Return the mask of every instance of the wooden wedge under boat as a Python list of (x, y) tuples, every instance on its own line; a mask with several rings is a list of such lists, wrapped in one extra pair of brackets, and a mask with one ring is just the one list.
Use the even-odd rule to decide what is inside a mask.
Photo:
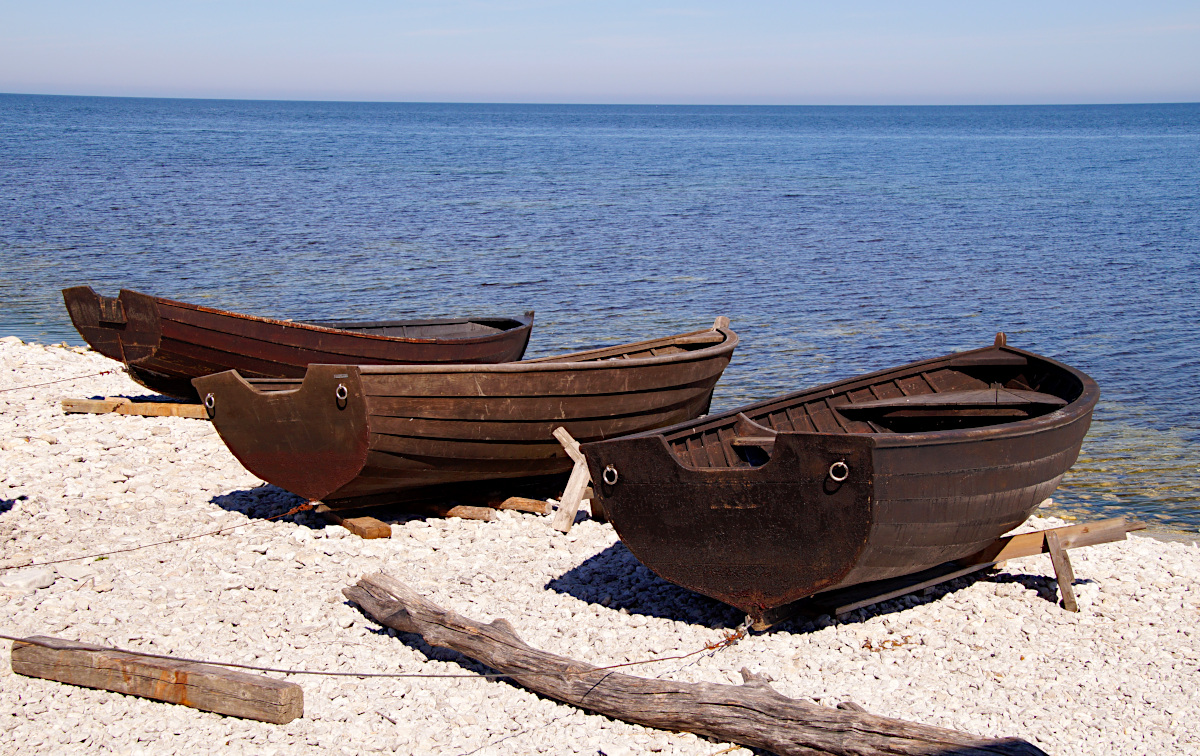
[(466, 482), (551, 475), (569, 470), (573, 464), (552, 434), (561, 425), (579, 440), (596, 440), (658, 428), (694, 418), (707, 411), (715, 385), (731, 358), (739, 339), (722, 316), (711, 329), (615, 347), (499, 365), (413, 366), (310, 365), (302, 381), (246, 380), (234, 370), (193, 380), (223, 441), (247, 469), (264, 480), (299, 495), (341, 509), (417, 497), (435, 487)]
[(661, 578), (742, 609), (761, 626), (766, 613), (819, 592), (913, 573), (971, 555), (1028, 518), (1075, 461), (1099, 395), (1097, 384), (1085, 374), (1045, 357), (1008, 347), (1001, 333), (993, 346), (920, 362), (787, 395), (660, 430), (582, 445), (598, 502), (631, 553)]
[(468, 318), (444, 320), (295, 322), (251, 316), (157, 297), (122, 289), (117, 297), (102, 297), (87, 285), (62, 290), (74, 326), (93, 349), (106, 356), (125, 363), (132, 378), (153, 391), (181, 398), (197, 398), (190, 381), (198, 376), (235, 369), (246, 377), (300, 378), (310, 363), (400, 364), (495, 363), (521, 360), (531, 333), (533, 312), (518, 318)]

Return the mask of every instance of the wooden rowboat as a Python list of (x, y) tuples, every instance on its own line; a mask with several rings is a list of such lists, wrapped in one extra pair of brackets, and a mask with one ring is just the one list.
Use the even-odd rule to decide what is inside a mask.
[(642, 434), (583, 444), (594, 490), (604, 512), (631, 553), (664, 579), (742, 609), (761, 626), (766, 613), (819, 592), (913, 573), (971, 555), (1025, 520), (1052, 491), (1076, 458), (1100, 393), (1096, 383), (1083, 373), (1036, 354), (1010, 348), (1000, 333), (994, 346), (915, 363), (745, 406), (719, 415)]
[(707, 411), (714, 387), (731, 358), (738, 341), (726, 318), (719, 318), (711, 329), (615, 347), (499, 365), (407, 366), (310, 365), (303, 380), (246, 380), (234, 370), (193, 380), (222, 439), (244, 466), (262, 479), (311, 500), (320, 500), (336, 510), (421, 496), (440, 486), (476, 481), (549, 475), (568, 471), (573, 464), (551, 433), (561, 425), (579, 440), (596, 440), (658, 428), (694, 418)]
[(196, 398), (192, 378), (234, 368), (247, 377), (300, 378), (309, 363), (402, 364), (475, 363), (509, 362), (521, 359), (529, 340), (533, 317), (532, 311), (519, 318), (478, 318), (367, 322), (297, 322), (257, 317), (121, 290), (117, 298), (97, 295), (90, 286), (63, 289), (63, 296), (74, 326), (93, 349), (125, 364), (132, 378), (151, 390), (182, 398)]

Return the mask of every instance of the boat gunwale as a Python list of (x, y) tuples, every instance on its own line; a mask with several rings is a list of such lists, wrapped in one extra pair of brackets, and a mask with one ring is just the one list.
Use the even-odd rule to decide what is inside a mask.
[(1080, 381), (1082, 388), (1080, 395), (1065, 406), (1040, 416), (974, 428), (929, 431), (918, 433), (834, 433), (818, 431), (775, 431), (779, 435), (854, 436), (872, 438), (876, 448), (925, 447), (986, 439), (1006, 440), (1034, 434), (1071, 424), (1091, 414), (1099, 398), (1099, 387), (1094, 379), (1082, 372), (1051, 358), (1013, 347), (992, 345), (978, 349), (955, 353), (851, 377), (730, 409), (720, 413), (662, 428), (595, 443), (619, 442), (625, 439), (657, 436), (677, 465), (686, 470), (754, 473), (766, 464), (755, 467), (691, 466), (680, 459), (670, 445), (674, 442), (728, 425), (736, 420), (738, 414), (752, 415), (774, 406), (787, 407), (802, 397), (821, 398), (821, 392), (829, 391), (827, 398), (846, 391), (843, 386), (854, 383), (870, 383), (875, 379), (894, 373), (917, 374), (922, 366), (945, 363), (948, 368), (951, 360), (967, 355), (1000, 349), (1044, 362), (1065, 372)]
[[(517, 325), (490, 334), (460, 338), (448, 337), (412, 337), (384, 336), (340, 328), (328, 324), (320, 325), (308, 322), (265, 317), (169, 299), (128, 289), (120, 289), (117, 298), (125, 292), (183, 309), (231, 318), (237, 321), (249, 321), (310, 331), (394, 343), (398, 342), (416, 344), (473, 344), (497, 340), (500, 336), (531, 327), (534, 317), (534, 310), (526, 311), (522, 316), (472, 317), (461, 318), (379, 321), (371, 321), (372, 327), (389, 327), (414, 325), (453, 325), (477, 322), (483, 320), (512, 322)], [(347, 325), (363, 323), (368, 321), (345, 321)], [(171, 318), (164, 318), (160, 312), (160, 320), (176, 320)]]
[[(726, 326), (678, 334), (664, 338), (544, 358), (505, 363), (479, 364), (391, 365), (356, 365), (361, 375), (488, 373), (565, 372), (621, 368), (631, 368), (707, 360), (725, 353), (732, 353), (739, 343), (738, 335)], [(715, 332), (719, 332), (725, 337), (721, 343), (667, 355), (625, 359), (568, 360), (569, 359), (623, 347), (625, 352), (646, 350), (649, 344), (671, 345), (672, 340)], [(347, 363), (312, 363), (342, 365)]]

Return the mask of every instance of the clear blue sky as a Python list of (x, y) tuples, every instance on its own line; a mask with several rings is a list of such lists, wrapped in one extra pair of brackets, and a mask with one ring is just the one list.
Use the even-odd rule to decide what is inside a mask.
[(1200, 2), (1168, 0), (1054, 0), (990, 2), (928, 0), (789, 2), (640, 1), (586, 2), (528, 0), (412, 2), (285, 0), (0, 0), (0, 92), (149, 96), (471, 102), (829, 104), (1116, 103), (1200, 101)]

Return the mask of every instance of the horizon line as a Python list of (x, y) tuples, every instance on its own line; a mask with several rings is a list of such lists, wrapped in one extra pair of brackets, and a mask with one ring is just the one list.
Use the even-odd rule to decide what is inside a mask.
[(989, 102), (969, 103), (782, 103), (723, 103), (701, 102), (678, 103), (624, 102), (570, 102), (491, 100), (406, 100), (318, 98), (255, 97), (215, 96), (111, 95), (26, 92), (0, 92), (0, 97), (47, 97), (109, 99), (171, 100), (221, 102), (316, 103), (379, 105), (453, 105), (457, 106), (480, 105), (560, 107), (564, 106), (583, 107), (701, 107), (724, 108), (757, 107), (765, 108), (820, 107), (868, 108), (875, 107), (949, 108), (958, 107), (1108, 107), (1162, 105), (1199, 105), (1200, 101), (1076, 102), (1047, 103), (1041, 102), (1015, 103)]

